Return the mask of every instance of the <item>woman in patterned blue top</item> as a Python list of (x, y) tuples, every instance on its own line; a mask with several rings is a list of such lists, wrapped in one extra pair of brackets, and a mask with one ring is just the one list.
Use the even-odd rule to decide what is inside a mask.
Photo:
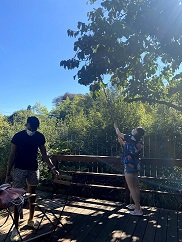
[(130, 191), (130, 195), (134, 202), (134, 204), (131, 204), (127, 206), (128, 208), (133, 210), (134, 211), (130, 211), (131, 215), (143, 215), (143, 212), (140, 206), (140, 190), (139, 185), (138, 172), (140, 168), (140, 153), (143, 147), (143, 141), (142, 141), (144, 134), (144, 129), (140, 127), (138, 127), (133, 130), (132, 131), (132, 135), (127, 135), (123, 133), (120, 132), (117, 125), (115, 124), (114, 123), (114, 127), (118, 136), (118, 140), (120, 144), (124, 147), (123, 151), (122, 160), (124, 167), (125, 179), (127, 184)]

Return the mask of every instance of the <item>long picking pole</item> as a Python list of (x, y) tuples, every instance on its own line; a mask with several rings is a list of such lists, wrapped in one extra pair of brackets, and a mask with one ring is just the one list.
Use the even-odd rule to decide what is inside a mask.
[(107, 103), (108, 106), (110, 111), (110, 116), (113, 122), (114, 124), (115, 122), (115, 118), (114, 120), (115, 116), (114, 111), (112, 106), (106, 93), (106, 91), (104, 87), (103, 89), (104, 93)]

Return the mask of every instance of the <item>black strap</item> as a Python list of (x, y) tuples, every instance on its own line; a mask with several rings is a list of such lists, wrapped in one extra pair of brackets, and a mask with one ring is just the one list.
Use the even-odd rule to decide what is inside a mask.
[(0, 226), (1, 227), (7, 222), (10, 215), (8, 210), (6, 209), (8, 213), (8, 214), (3, 224), (1, 225)]

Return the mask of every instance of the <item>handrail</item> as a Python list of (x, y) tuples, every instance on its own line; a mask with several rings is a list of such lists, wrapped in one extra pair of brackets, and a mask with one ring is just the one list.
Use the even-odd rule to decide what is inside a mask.
[(56, 162), (57, 161), (72, 161), (79, 162), (77, 161), (86, 162), (99, 162), (97, 161), (111, 163), (116, 163), (120, 162), (121, 158), (120, 157), (104, 156), (87, 155), (52, 155), (50, 156), (52, 160)]
[[(105, 156), (87, 155), (50, 155), (51, 159), (55, 162), (60, 161), (65, 161), (84, 162), (102, 162), (110, 164), (120, 164), (121, 162), (121, 158), (119, 157), (109, 156)], [(170, 159), (152, 158), (142, 158), (141, 161), (141, 165), (152, 165), (173, 167), (174, 166), (182, 167), (182, 159)]]
[[(108, 181), (109, 176), (113, 181), (112, 176), (116, 178), (115, 182), (119, 181), (120, 178), (124, 177), (123, 166), (121, 163), (121, 158), (119, 157), (104, 156), (88, 155), (52, 155), (51, 158), (53, 162), (56, 167), (62, 169), (62, 164), (64, 168), (66, 166), (71, 168), (68, 172), (72, 172), (78, 180), (77, 183), (79, 183), (79, 179), (81, 179), (81, 175), (85, 180), (83, 185), (90, 185), (90, 177), (92, 176), (97, 177), (97, 182), (100, 176), (100, 181), (103, 185), (98, 185), (101, 183), (96, 183), (98, 187), (103, 186), (104, 188), (103, 178), (104, 176), (107, 177), (104, 181)], [(182, 159), (149, 159), (141, 158), (141, 170), (139, 176), (139, 178), (143, 185), (143, 187), (141, 190), (142, 193), (155, 194), (161, 194), (182, 195), (181, 189), (178, 184), (181, 184), (182, 177), (180, 168), (182, 167)], [(125, 199), (129, 200), (130, 196), (128, 188), (125, 183)], [(67, 166), (67, 162), (71, 164)], [(148, 191), (148, 186), (151, 188)], [(118, 187), (116, 183), (114, 186)], [(109, 185), (107, 182), (107, 188)]]

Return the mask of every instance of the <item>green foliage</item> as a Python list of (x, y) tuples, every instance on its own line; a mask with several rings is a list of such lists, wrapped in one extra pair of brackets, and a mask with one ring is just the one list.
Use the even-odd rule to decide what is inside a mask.
[(67, 91), (64, 95), (56, 97), (57, 98), (54, 98), (52, 102), (55, 107), (58, 108), (58, 107), (60, 103), (61, 102), (67, 99), (67, 97), (71, 100), (73, 100), (76, 95), (81, 95), (79, 94), (72, 94), (68, 92)]
[(6, 120), (1, 114), (0, 117), (0, 182), (3, 182), (2, 178), (4, 177), (4, 174), (6, 170), (6, 164), (8, 157), (10, 146), (10, 131), (9, 133), (10, 126)]
[[(46, 147), (49, 155), (54, 154), (69, 154), (100, 155), (122, 155), (113, 126), (113, 121), (116, 121), (121, 131), (129, 134), (134, 127), (141, 126), (146, 130), (145, 141), (145, 157), (176, 158), (181, 158), (182, 140), (182, 114), (171, 108), (161, 105), (156, 104), (155, 106), (138, 102), (136, 103), (126, 103), (122, 94), (122, 89), (118, 88), (112, 89), (101, 89), (95, 99), (92, 98), (92, 94), (80, 95), (75, 95), (74, 98), (62, 100), (57, 107), (50, 112), (39, 103), (35, 104), (30, 110), (20, 110), (7, 117), (0, 115), (0, 176), (3, 182), (6, 169), (7, 161), (10, 150), (11, 140), (15, 133), (25, 128), (26, 118), (33, 115), (38, 117), (40, 121), (40, 126), (39, 131), (45, 135), (46, 139)], [(39, 154), (39, 161), (41, 172), (41, 177), (45, 178), (49, 175), (46, 167)]]
[[(109, 75), (112, 85), (116, 85), (122, 87), (122, 93), (125, 101), (129, 102), (137, 100), (152, 103), (163, 103), (176, 109), (182, 111), (181, 104), (182, 89), (181, 88), (181, 73), (179, 73), (179, 68), (182, 61), (182, 50), (181, 46), (182, 42), (182, 33), (181, 35), (182, 23), (181, 17), (182, 11), (182, 6), (180, 0), (139, 0), (135, 1), (125, 0), (102, 0), (99, 7), (88, 13), (88, 23), (78, 22), (77, 31), (68, 30), (68, 36), (78, 38), (74, 43), (75, 56), (72, 59), (61, 61), (60, 65), (67, 69), (79, 68), (76, 76), (79, 84), (89, 85), (91, 91), (98, 89), (105, 75)], [(98, 2), (91, 0), (91, 4)]]

